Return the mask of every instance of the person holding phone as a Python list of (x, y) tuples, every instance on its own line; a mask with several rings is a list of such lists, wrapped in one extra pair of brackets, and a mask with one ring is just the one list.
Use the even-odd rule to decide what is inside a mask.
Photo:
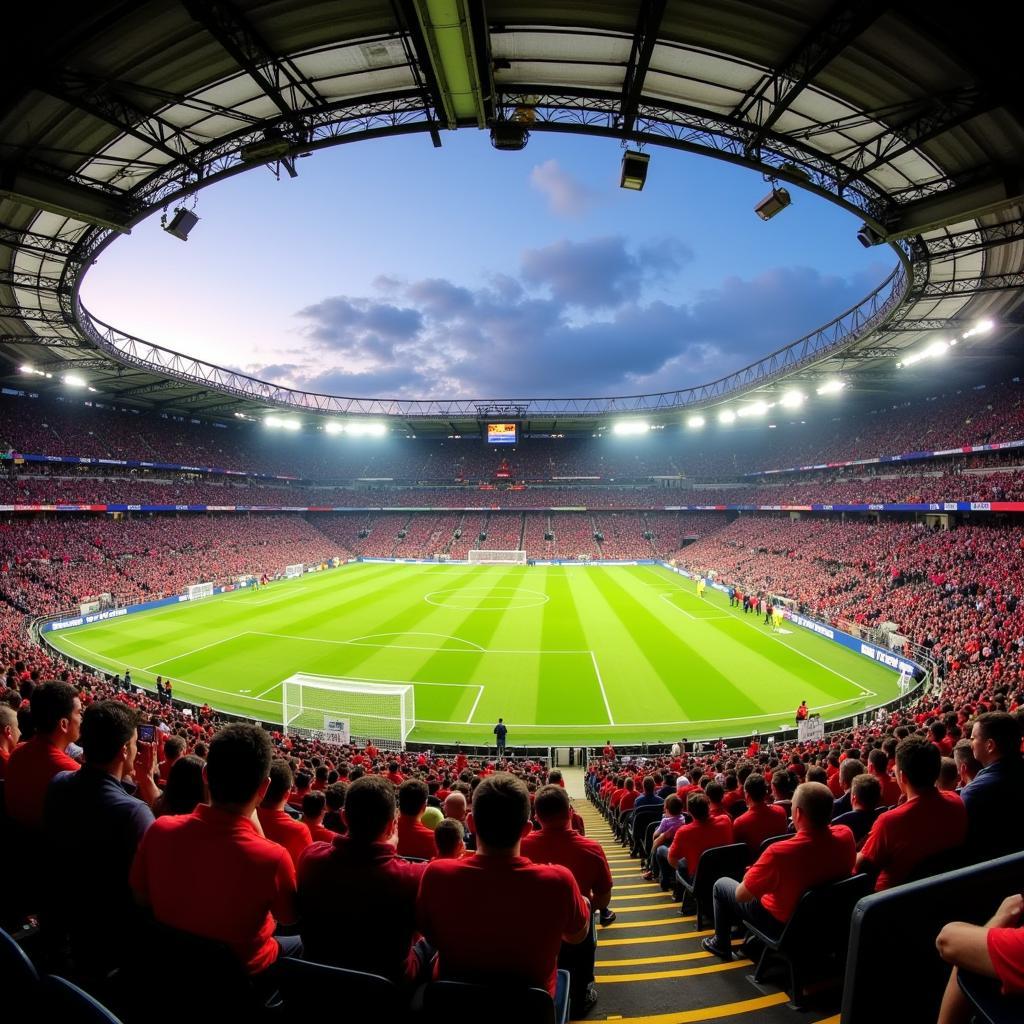
[(76, 899), (67, 901), (62, 893), (51, 909), (52, 919), (67, 932), (76, 964), (90, 976), (101, 977), (120, 962), (131, 934), (136, 912), (128, 883), (130, 867), (142, 837), (155, 819), (150, 807), (160, 795), (153, 778), (155, 748), (151, 741), (139, 741), (138, 713), (117, 700), (103, 700), (88, 707), (83, 715), (79, 741), (84, 751), (84, 765), (77, 771), (64, 771), (55, 776), (48, 789), (44, 811), (44, 827), (50, 848), (60, 850), (62, 859), (75, 866), (77, 876), (89, 881), (76, 889)]

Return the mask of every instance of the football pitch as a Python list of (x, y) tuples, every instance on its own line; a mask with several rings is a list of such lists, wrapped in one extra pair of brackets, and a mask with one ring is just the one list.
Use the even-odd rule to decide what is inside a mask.
[(726, 596), (711, 590), (698, 599), (693, 583), (659, 566), (489, 566), (358, 563), (255, 590), (242, 590), (48, 634), (48, 642), (77, 660), (121, 675), (130, 667), (134, 682), (151, 688), (158, 673), (173, 680), (176, 697), (272, 722), (282, 721), (283, 680), (298, 672), (376, 683), (414, 683), (416, 724), (410, 741), (489, 744), (497, 717), (507, 722), (509, 747), (712, 738), (792, 727), (796, 705), (803, 699), (826, 719), (844, 717), (898, 696), (898, 677), (894, 672), (788, 623), (776, 634), (757, 616), (730, 608)]

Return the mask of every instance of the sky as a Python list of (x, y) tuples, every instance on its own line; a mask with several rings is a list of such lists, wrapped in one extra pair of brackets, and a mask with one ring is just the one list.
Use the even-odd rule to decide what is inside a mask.
[(439, 151), (422, 134), (341, 146), (300, 159), (295, 180), (258, 168), (203, 190), (195, 202), (200, 220), (185, 244), (165, 233), (154, 216), (108, 247), (84, 281), (81, 299), (93, 315), (139, 337), (276, 383), (351, 397), (508, 398), (624, 395), (700, 385), (733, 371), (824, 323), (868, 294), (893, 268), (888, 249), (863, 249), (855, 239), (859, 220), (817, 196), (790, 187), (794, 203), (768, 223), (754, 216), (753, 207), (771, 188), (758, 173), (705, 157), (653, 147), (646, 187), (639, 193), (618, 188), (621, 147), (615, 141), (536, 132), (521, 153), (495, 152), (485, 132), (445, 132)]

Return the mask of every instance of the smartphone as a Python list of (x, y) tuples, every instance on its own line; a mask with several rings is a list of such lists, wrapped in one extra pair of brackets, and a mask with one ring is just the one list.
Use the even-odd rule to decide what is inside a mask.
[(155, 726), (151, 724), (142, 724), (138, 726), (138, 742), (150, 743), (154, 742), (155, 736)]

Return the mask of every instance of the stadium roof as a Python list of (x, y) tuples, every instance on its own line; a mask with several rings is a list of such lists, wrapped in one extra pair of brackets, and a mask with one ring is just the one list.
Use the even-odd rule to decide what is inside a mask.
[[(99, 394), (132, 403), (213, 416), (281, 410), (342, 415), (395, 415), (416, 431), (463, 429), (483, 416), (517, 416), (536, 430), (595, 424), (625, 411), (663, 418), (754, 392), (773, 394), (839, 374), (853, 387), (874, 388), (890, 379), (899, 355), (991, 317), (1002, 332), (1016, 331), (1024, 295), (1024, 93), (1017, 39), (1008, 29), (1004, 5), (858, 0), (753, 0), (530, 3), (489, 0), (235, 0), (91, 1), (71, 9), (23, 3), (4, 15), (7, 41), (0, 88), (0, 375), (24, 388), (23, 362), (54, 376), (82, 372)], [(203, 186), (256, 166), (294, 174), (296, 157), (331, 145), (418, 131), (439, 146), (448, 130), (494, 129), (509, 135), (540, 131), (585, 133), (702, 153), (760, 170), (788, 187), (808, 189), (852, 211), (898, 256), (894, 272), (878, 291), (804, 339), (779, 339), (779, 350), (729, 376), (694, 389), (623, 398), (396, 400), (301, 393), (183, 356), (94, 320), (77, 299), (82, 276), (104, 247), (149, 214), (184, 204)]]

